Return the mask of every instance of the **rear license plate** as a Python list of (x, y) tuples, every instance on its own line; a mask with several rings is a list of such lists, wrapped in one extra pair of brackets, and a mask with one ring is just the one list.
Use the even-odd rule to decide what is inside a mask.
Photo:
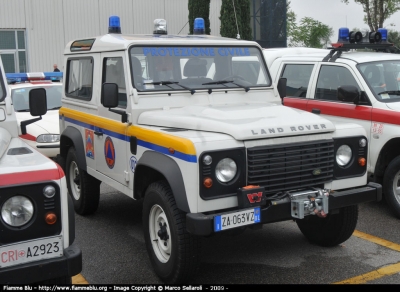
[(53, 236), (55, 237), (44, 238), (36, 240), (22, 242), (17, 244), (13, 244), (0, 247), (0, 268), (2, 268), (31, 262), (41, 260), (59, 257), (63, 256), (63, 249), (62, 236)]
[(261, 218), (260, 207), (224, 214), (220, 215), (214, 217), (214, 231), (217, 232), (233, 228), (252, 224), (259, 223)]

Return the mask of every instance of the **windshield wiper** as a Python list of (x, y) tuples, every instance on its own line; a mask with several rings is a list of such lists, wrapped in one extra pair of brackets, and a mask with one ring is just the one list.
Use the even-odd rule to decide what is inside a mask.
[(400, 91), (385, 91), (378, 93), (378, 95), (385, 94), (400, 95)]
[(60, 106), (55, 106), (57, 107), (48, 108), (48, 110), (54, 110), (59, 109), (62, 107)]
[(204, 83), (201, 85), (207, 85), (222, 84), (231, 83), (238, 86), (239, 87), (245, 89), (245, 92), (247, 92), (251, 89), (250, 88), (237, 83), (232, 80), (218, 80), (220, 81), (216, 81)]
[(176, 81), (155, 81), (153, 82), (145, 82), (142, 84), (147, 85), (147, 84), (154, 85), (165, 85), (172, 89), (175, 89), (172, 87), (167, 85), (176, 84), (181, 87), (185, 89), (190, 91), (192, 95), (195, 93), (195, 90), (180, 84)]

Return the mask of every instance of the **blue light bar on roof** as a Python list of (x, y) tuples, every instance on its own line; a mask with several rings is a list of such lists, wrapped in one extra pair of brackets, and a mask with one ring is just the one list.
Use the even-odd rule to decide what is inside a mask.
[(116, 33), (120, 34), (121, 32), (120, 20), (119, 16), (116, 16), (114, 15), (109, 17), (109, 25), (108, 32), (111, 33)]
[(205, 34), (205, 26), (204, 19), (202, 18), (196, 18), (194, 21), (194, 27), (193, 34), (197, 35), (201, 34)]
[(383, 28), (379, 28), (378, 31), (379, 32), (381, 33), (381, 41), (383, 42), (387, 42), (388, 40), (387, 38), (389, 37), (387, 36), (388, 32), (387, 29)]
[(43, 80), (53, 80), (51, 81), (57, 80), (61, 80), (63, 76), (63, 72), (34, 72), (30, 73), (6, 73), (6, 77), (8, 82), (21, 82)]
[(338, 42), (339, 43), (345, 42), (349, 42), (349, 29), (345, 27), (343, 27), (339, 29)]

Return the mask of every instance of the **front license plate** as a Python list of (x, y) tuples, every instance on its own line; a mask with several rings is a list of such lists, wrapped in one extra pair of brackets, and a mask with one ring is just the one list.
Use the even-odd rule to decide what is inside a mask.
[(260, 207), (224, 214), (220, 215), (214, 217), (214, 231), (217, 232), (233, 228), (252, 224), (259, 223), (261, 218)]
[(17, 244), (13, 244), (0, 247), (0, 268), (2, 268), (31, 262), (41, 260), (59, 257), (63, 256), (63, 249), (62, 236), (55, 236), (53, 237), (44, 238), (36, 240), (22, 242)]

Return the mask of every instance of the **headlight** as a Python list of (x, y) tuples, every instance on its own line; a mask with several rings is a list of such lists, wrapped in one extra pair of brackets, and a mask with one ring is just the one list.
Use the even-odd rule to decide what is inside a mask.
[(230, 158), (225, 158), (221, 160), (220, 160), (217, 165), (215, 171), (216, 176), (218, 180), (225, 183), (231, 181), (235, 176), (237, 172), (237, 166), (235, 162)]
[(336, 162), (341, 166), (346, 166), (350, 161), (352, 157), (352, 152), (351, 148), (347, 145), (341, 145), (338, 149), (336, 153)]
[(60, 140), (60, 135), (58, 134), (42, 134), (37, 137), (36, 142), (41, 143), (52, 143), (59, 142)]
[(18, 195), (8, 199), (3, 205), (1, 209), (1, 216), (4, 222), (9, 225), (15, 227), (21, 226), (26, 224), (30, 221), (32, 217), (34, 212), (34, 208), (32, 202), (25, 196)]

